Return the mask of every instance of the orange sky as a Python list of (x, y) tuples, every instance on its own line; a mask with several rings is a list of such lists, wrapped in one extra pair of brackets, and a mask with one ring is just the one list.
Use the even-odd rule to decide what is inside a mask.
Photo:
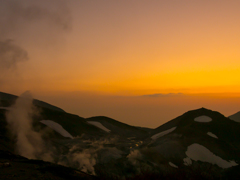
[[(145, 95), (163, 93), (183, 93), (188, 95), (189, 110), (198, 106), (191, 100), (192, 95), (205, 97), (204, 103), (198, 105), (208, 105), (215, 108), (221, 101), (223, 113), (230, 115), (239, 109), (239, 105), (236, 100), (240, 91), (240, 50), (240, 25), (239, 21), (240, 13), (239, 9), (240, 5), (240, 0), (223, 1), (215, 0), (210, 1), (204, 0), (198, 1), (180, 0), (158, 1), (154, 0), (150, 1), (131, 1), (127, 0), (119, 1), (104, 0), (100, 1), (77, 1), (71, 0), (67, 2), (54, 0), (50, 2), (46, 0), (40, 2), (26, 0), (21, 1), (25, 6), (36, 5), (51, 11), (62, 12), (59, 16), (65, 20), (68, 14), (71, 27), (68, 31), (63, 31), (52, 22), (47, 16), (34, 21), (18, 18), (13, 30), (9, 31), (4, 38), (10, 38), (26, 49), (29, 55), (29, 61), (19, 64), (13, 72), (5, 71), (0, 77), (0, 83), (1, 91), (17, 94), (29, 89), (38, 98), (44, 97), (46, 101), (50, 100), (57, 105), (61, 105), (60, 101), (55, 97), (51, 99), (52, 94), (67, 95), (78, 92), (77, 100), (92, 101), (98, 94), (100, 99), (96, 98), (97, 104), (103, 101), (101, 98), (112, 99), (116, 97), (128, 98)], [(93, 111), (93, 115), (102, 111), (102, 115), (111, 115), (122, 120), (130, 121), (130, 113), (138, 113), (134, 111), (126, 111), (126, 116), (120, 116), (120, 110), (114, 114), (114, 110), (108, 110), (115, 101), (106, 100), (104, 109)], [(159, 104), (145, 99), (141, 103), (142, 109), (151, 107), (157, 111)], [(131, 99), (121, 101), (122, 106), (115, 106), (119, 109), (125, 106), (124, 103), (133, 102), (132, 109), (138, 102)], [(85, 111), (77, 114), (84, 116), (91, 116), (91, 107), (89, 106)], [(175, 115), (185, 109), (179, 104), (174, 106)], [(171, 97), (168, 102), (170, 111), (171, 103), (175, 105), (176, 97)], [(233, 109), (224, 111), (223, 105), (227, 102)], [(68, 110), (76, 113), (76, 108), (70, 99), (71, 108)], [(14, 17), (8, 8), (3, 8), (8, 16)], [(206, 93), (210, 93), (217, 100), (211, 101)], [(88, 100), (84, 97), (85, 93), (95, 96), (87, 96)], [(165, 118), (173, 118), (170, 114)], [(154, 122), (151, 126), (158, 126)], [(13, 17), (11, 21), (15, 21)]]

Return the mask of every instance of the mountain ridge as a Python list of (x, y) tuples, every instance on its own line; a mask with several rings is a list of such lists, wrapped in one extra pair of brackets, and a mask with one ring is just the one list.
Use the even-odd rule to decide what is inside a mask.
[(238, 112), (228, 117), (230, 119), (236, 122), (240, 123), (240, 111), (238, 111)]
[[(0, 92), (0, 101), (6, 101), (1, 103), (6, 106), (10, 106), (12, 102), (13, 104), (19, 96), (14, 95), (2, 92)], [(33, 104), (40, 107), (45, 108), (51, 109), (56, 111), (65, 112), (64, 110), (56, 106), (54, 106), (48, 103), (35, 99), (33, 100)], [(7, 100), (7, 104), (5, 104), (6, 102)]]
[[(218, 112), (203, 108), (196, 109), (188, 111), (177, 117), (154, 129), (131, 126), (108, 117), (104, 116), (97, 116), (85, 118), (59, 110), (55, 108), (47, 108), (42, 106), (39, 114), (32, 117), (31, 126), (35, 133), (42, 133), (45, 146), (50, 147), (52, 162), (81, 170), (87, 173), (92, 174), (109, 179), (113, 177), (120, 177), (129, 178), (139, 174), (144, 174), (148, 172), (154, 173), (158, 172), (157, 177), (163, 176), (158, 173), (163, 172), (165, 177), (171, 177), (172, 173), (179, 173), (183, 172), (187, 177), (192, 177), (196, 167), (201, 171), (212, 168), (210, 172), (206, 172), (205, 177), (213, 177), (218, 178), (226, 173), (233, 174), (237, 174), (240, 162), (240, 123), (231, 120)], [(0, 109), (0, 150), (6, 150), (10, 152), (16, 152), (16, 137), (9, 136), (10, 131), (9, 126), (6, 120), (6, 113), (11, 113), (11, 108), (7, 109)], [(15, 102), (16, 95), (11, 98), (8, 93), (8, 98), (5, 98), (4, 103), (10, 105)], [(68, 137), (64, 137), (64, 132), (72, 135)], [(40, 154), (34, 158), (41, 157)]]

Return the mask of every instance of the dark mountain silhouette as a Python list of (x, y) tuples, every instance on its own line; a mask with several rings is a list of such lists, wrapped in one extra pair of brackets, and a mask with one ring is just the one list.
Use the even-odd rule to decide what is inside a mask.
[[(0, 92), (0, 99), (1, 103), (0, 105), (3, 106), (7, 107), (14, 103), (18, 97), (19, 96), (9, 94), (7, 93)], [(46, 108), (52, 110), (62, 112), (64, 112), (64, 110), (62, 110), (62, 109), (55, 106), (49, 104), (45, 102), (38, 100), (33, 100), (33, 104), (38, 107), (42, 108)]]
[(46, 162), (39, 160), (30, 160), (21, 156), (13, 154), (7, 151), (0, 150), (0, 179), (9, 180), (15, 179), (18, 180), (28, 180), (26, 179), (37, 180), (49, 179), (60, 180), (65, 180), (69, 179), (78, 180), (93, 180), (98, 179), (97, 177), (93, 176), (90, 175), (73, 168), (66, 167), (48, 162)]
[[(239, 147), (240, 137), (240, 124), (230, 120), (218, 112), (209, 110), (204, 108), (200, 109), (194, 110), (187, 112), (180, 116), (172, 120), (153, 130), (151, 136), (152, 139), (147, 146), (149, 148), (153, 151), (157, 152), (159, 158), (164, 157), (165, 161), (170, 161), (177, 165), (181, 167), (184, 163), (184, 158), (186, 158), (190, 147), (195, 147), (202, 148), (202, 150), (207, 149), (215, 156), (222, 157), (220, 158), (226, 160), (225, 163), (229, 162), (233, 159), (237, 165), (240, 161)], [(217, 162), (213, 162), (217, 165), (221, 166)], [(198, 154), (193, 156), (202, 156)], [(154, 157), (157, 159), (157, 156)], [(200, 159), (203, 157), (199, 157)]]
[(139, 138), (146, 137), (144, 136), (148, 135), (147, 131), (144, 130), (136, 127), (125, 124), (111, 118), (103, 116), (98, 116), (94, 117), (87, 118), (85, 119), (89, 122), (98, 122), (100, 123), (109, 130), (110, 130), (109, 132), (113, 134), (126, 137)]
[[(16, 102), (17, 96), (12, 95), (5, 93), (0, 93), (1, 97), (0, 102), (0, 168), (7, 171), (0, 171), (0, 175), (6, 179), (16, 179), (22, 177), (22, 179), (35, 179), (39, 178), (52, 179), (93, 179), (97, 176), (103, 179), (119, 179), (123, 178), (134, 179), (225, 179), (239, 177), (240, 151), (240, 123), (231, 120), (218, 112), (203, 108), (189, 111), (178, 117), (154, 129), (131, 126), (108, 117), (102, 116), (83, 118), (73, 114), (69, 114), (60, 108), (38, 100), (33, 100), (33, 104), (36, 108), (38, 113), (31, 116), (31, 129), (36, 135), (40, 135), (44, 144), (42, 151), (36, 151), (37, 153), (33, 161), (15, 154), (21, 152), (15, 148), (19, 142), (17, 134), (13, 136), (11, 132), (11, 127), (7, 122), (7, 115), (12, 111), (11, 106)], [(43, 155), (49, 155), (49, 159), (44, 158), (52, 163), (42, 161)], [(30, 143), (34, 144), (28, 134), (23, 134)], [(90, 176), (76, 169), (82, 170), (87, 173), (97, 175), (95, 176)], [(59, 166), (61, 165), (68, 166), (69, 168)], [(16, 121), (19, 117), (15, 115)], [(65, 135), (70, 133), (70, 137)]]
[(240, 123), (240, 111), (236, 113), (228, 117), (228, 118), (232, 120)]

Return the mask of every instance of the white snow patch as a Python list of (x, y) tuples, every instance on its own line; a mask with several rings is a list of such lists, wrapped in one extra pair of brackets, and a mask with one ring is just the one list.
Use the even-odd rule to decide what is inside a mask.
[(108, 129), (99, 122), (93, 121), (88, 121), (88, 123), (93, 125), (107, 132), (108, 132), (112, 131)]
[(165, 135), (168, 134), (176, 129), (176, 127), (172, 127), (174, 128), (171, 128), (162, 132), (156, 134), (151, 137), (151, 138), (155, 140), (156, 139)]
[(196, 117), (194, 120), (194, 121), (199, 122), (211, 122), (212, 120), (213, 119), (208, 116), (202, 115), (203, 116)]
[(235, 161), (227, 161), (222, 159), (222, 158), (215, 155), (209, 150), (205, 147), (196, 143), (195, 143), (191, 145), (190, 145), (187, 150), (186, 153), (187, 156), (193, 160), (198, 161), (198, 160), (203, 162), (207, 162), (213, 164), (215, 164), (222, 168), (227, 168), (238, 165)]
[(207, 132), (207, 136), (208, 135), (214, 138), (218, 139), (218, 137), (214, 134), (211, 132)]
[(175, 168), (177, 168), (179, 167), (171, 162), (169, 162), (169, 165)]
[(40, 122), (46, 125), (54, 130), (60, 134), (65, 137), (69, 137), (69, 138), (73, 139), (73, 136), (68, 132), (59, 124), (51, 120), (41, 120)]
[(188, 166), (192, 164), (192, 160), (188, 157), (187, 157), (183, 159), (184, 163), (184, 165)]

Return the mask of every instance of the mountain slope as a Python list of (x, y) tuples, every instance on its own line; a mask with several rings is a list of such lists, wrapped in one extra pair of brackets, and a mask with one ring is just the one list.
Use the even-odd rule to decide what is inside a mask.
[(228, 118), (232, 120), (240, 123), (240, 111), (236, 113), (228, 117)]
[(91, 117), (86, 119), (88, 123), (93, 124), (98, 127), (104, 129), (105, 127), (105, 131), (113, 134), (125, 137), (140, 138), (144, 137), (148, 135), (148, 132), (142, 129), (122, 123), (113, 119), (103, 116), (97, 116), (95, 117)]
[[(152, 135), (156, 134), (156, 133), (164, 131), (174, 127), (176, 127), (176, 132), (182, 133), (186, 134), (189, 131), (196, 133), (206, 133), (211, 132), (216, 135), (224, 141), (231, 142), (236, 142), (240, 141), (240, 137), (238, 132), (240, 127), (238, 123), (231, 121), (227, 118), (218, 112), (209, 110), (204, 108), (203, 108), (195, 110), (189, 111), (178, 117), (164, 124), (157, 128), (152, 131)], [(194, 119), (201, 116), (212, 119), (208, 122), (199, 122), (195, 120)]]
[[(70, 114), (66, 112), (60, 108), (57, 107), (41, 101), (33, 99), (32, 103), (35, 108), (34, 111), (36, 111), (32, 117), (33, 124), (34, 128), (38, 126), (43, 128), (47, 126), (46, 125), (41, 123), (42, 120), (49, 120), (57, 123), (61, 126), (73, 136), (76, 137), (76, 136), (80, 136), (84, 134), (90, 136), (94, 135), (101, 136), (105, 135), (107, 133), (94, 126), (87, 123), (85, 119), (76, 115)], [(5, 115), (9, 110), (11, 113), (11, 107), (16, 101), (18, 97), (14, 95), (9, 94), (0, 92), (0, 113), (1, 117), (0, 121), (2, 129), (6, 129), (6, 122)]]
[[(14, 103), (18, 97), (18, 96), (2, 92), (0, 92), (0, 106), (7, 107)], [(55, 106), (54, 106), (42, 101), (34, 99), (33, 102), (34, 105), (41, 108), (45, 108), (56, 111), (64, 112), (65, 111), (60, 108)]]
[[(17, 176), (25, 172), (30, 172), (26, 168), (33, 168), (32, 171), (38, 175), (39, 170), (47, 173), (46, 178), (51, 178), (52, 169), (59, 169), (64, 170), (60, 167), (50, 164), (41, 165), (42, 161), (29, 161), (25, 159), (10, 163), (14, 168), (10, 169), (8, 165), (9, 160), (1, 159), (1, 152), (7, 157), (6, 151), (21, 153), (18, 146), (23, 145), (26, 140), (28, 143), (24, 150), (32, 149), (36, 148), (31, 158), (36, 159), (42, 159), (78, 169), (88, 173), (97, 175), (107, 179), (112, 179), (113, 177), (128, 178), (137, 175), (141, 179), (138, 175), (152, 175), (147, 178), (155, 176), (158, 179), (172, 177), (173, 174), (186, 179), (195, 179), (201, 177), (212, 179), (216, 178), (229, 177), (233, 174), (238, 174), (240, 159), (240, 124), (229, 119), (218, 112), (203, 108), (186, 112), (182, 115), (154, 129), (136, 127), (128, 125), (107, 117), (101, 116), (85, 118), (59, 110), (60, 108), (50, 105), (46, 106), (34, 104), (35, 108), (24, 109), (24, 104), (18, 104), (21, 97), (16, 101), (16, 96), (7, 95), (1, 100), (0, 117), (0, 150), (4, 150), (0, 152), (0, 162), (1, 168), (7, 168), (9, 173), (1, 174), (8, 179), (10, 173), (16, 173)], [(18, 134), (12, 132), (11, 125), (6, 122), (9, 117), (15, 119), (20, 126), (17, 130), (25, 129), (25, 126), (30, 126), (24, 134), (22, 130), (20, 136), (24, 136), (24, 141), (18, 141)], [(27, 105), (31, 104), (30, 99), (23, 99)], [(39, 151), (38, 146), (39, 142), (43, 144), (41, 152)], [(25, 123), (26, 118), (29, 124), (21, 124), (21, 122)], [(35, 162), (39, 168), (34, 167), (33, 162)], [(19, 106), (12, 106), (15, 102)], [(76, 171), (68, 169), (71, 173)], [(41, 137), (43, 141), (37, 141)], [(35, 112), (28, 112), (29, 109)], [(11, 155), (12, 159), (16, 157)]]
[(1, 151), (0, 149), (0, 178), (6, 180), (14, 180), (12, 179), (21, 180), (29, 180), (27, 179), (36, 180), (49, 179), (60, 180), (71, 179), (78, 180), (76, 179), (83, 180), (89, 180), (98, 179), (97, 177), (89, 175), (76, 169), (74, 169), (55, 164), (38, 160), (30, 160), (21, 156), (17, 155), (15, 155), (6, 151)]
[[(240, 148), (240, 124), (230, 120), (222, 115), (220, 113), (203, 108), (195, 110), (189, 111), (178, 117), (153, 130), (153, 131), (150, 137), (152, 140), (147, 145), (148, 150), (157, 153), (154, 160), (157, 161), (167, 162), (168, 161), (173, 163), (178, 166), (187, 166), (201, 162), (201, 163), (206, 162), (217, 166), (221, 168), (227, 168), (238, 165), (240, 162), (240, 156), (239, 152)], [(147, 157), (147, 152), (143, 152)]]
[(74, 137), (83, 135), (84, 134), (88, 136), (103, 136), (107, 134), (106, 132), (92, 125), (87, 123), (85, 119), (76, 115), (67, 113), (65, 112), (54, 111), (49, 109), (44, 109), (42, 108), (40, 115), (41, 116), (37, 118), (38, 121), (45, 120), (51, 120), (59, 124)]

